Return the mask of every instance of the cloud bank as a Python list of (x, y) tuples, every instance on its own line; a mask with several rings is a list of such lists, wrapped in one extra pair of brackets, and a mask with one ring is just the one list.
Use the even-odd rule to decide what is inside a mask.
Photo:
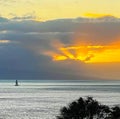
[[(8, 19), (0, 17), (0, 65), (1, 78), (9, 78), (14, 79), (12, 78), (27, 79), (102, 79), (100, 78), (107, 79), (119, 79), (119, 69), (120, 71), (119, 65), (119, 61), (114, 61), (110, 63), (107, 62), (86, 64), (85, 61), (90, 61), (94, 56), (96, 52), (99, 59), (102, 57), (99, 54), (105, 50), (107, 54), (112, 51), (117, 52), (110, 55), (119, 55), (114, 59), (120, 59), (119, 50), (114, 50), (120, 48), (120, 33), (119, 35), (120, 29), (120, 20), (116, 18), (112, 17), (106, 17), (95, 19), (82, 18), (70, 19), (61, 19), (43, 22), (34, 21), (29, 19), (30, 16), (24, 18), (20, 18)], [(74, 60), (74, 56), (79, 54), (79, 60)], [(106, 48), (104, 47), (115, 46), (115, 48)], [(106, 55), (105, 53), (103, 58), (104, 60)], [(81, 47), (85, 47), (82, 50)], [(111, 61), (111, 57), (108, 57)], [(57, 58), (60, 60), (55, 60)]]

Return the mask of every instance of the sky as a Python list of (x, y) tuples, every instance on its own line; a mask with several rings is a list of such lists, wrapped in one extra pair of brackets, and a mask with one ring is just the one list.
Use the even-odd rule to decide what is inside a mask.
[(0, 65), (0, 79), (65, 79), (71, 79), (98, 80), (96, 79), (102, 80), (106, 79), (113, 80), (119, 80), (120, 74), (120, 26), (120, 1), (118, 0), (115, 2), (112, 0), (106, 0), (102, 1), (98, 0), (60, 0), (62, 1), (52, 0), (0, 0)]
[(51, 19), (70, 18), (75, 18), (80, 16), (91, 17), (96, 17), (106, 15), (112, 15), (118, 17), (120, 17), (120, 10), (119, 8), (120, 2), (119, 0), (113, 1), (115, 0), (58, 0), (20, 0), (21, 1), (15, 0), (0, 0), (0, 9), (1, 13), (0, 13), (2, 16), (10, 18), (18, 16), (20, 17), (25, 16), (30, 16), (37, 20), (42, 21), (51, 20)]

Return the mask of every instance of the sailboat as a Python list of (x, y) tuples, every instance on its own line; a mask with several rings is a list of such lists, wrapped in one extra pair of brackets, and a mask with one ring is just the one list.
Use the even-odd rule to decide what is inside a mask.
[(15, 82), (15, 86), (19, 86), (18, 83), (17, 79)]

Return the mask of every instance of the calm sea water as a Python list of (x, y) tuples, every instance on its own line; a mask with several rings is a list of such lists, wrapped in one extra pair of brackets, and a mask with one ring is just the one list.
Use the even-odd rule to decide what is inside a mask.
[(70, 102), (81, 97), (92, 96), (99, 101), (104, 104), (111, 105), (119, 105), (120, 103), (120, 81), (107, 81), (79, 80), (56, 80), (58, 81), (52, 80), (20, 80), (19, 82), (20, 86), (16, 87), (15, 85), (14, 87), (15, 80), (0, 80), (0, 119), (55, 119), (55, 116), (59, 113), (59, 109), (63, 106), (67, 105)]

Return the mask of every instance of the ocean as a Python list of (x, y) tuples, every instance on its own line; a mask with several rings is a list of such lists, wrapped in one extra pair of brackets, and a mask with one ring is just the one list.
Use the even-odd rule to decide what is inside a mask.
[(106, 104), (110, 106), (116, 105), (120, 105), (120, 81), (104, 80), (19, 80), (19, 85), (21, 86), (14, 86), (15, 84), (15, 80), (0, 80), (0, 119), (54, 119), (57, 117), (55, 116), (59, 114), (59, 111), (62, 107), (67, 105), (74, 100), (78, 99), (80, 97), (92, 96), (93, 98), (97, 100), (103, 104)]

